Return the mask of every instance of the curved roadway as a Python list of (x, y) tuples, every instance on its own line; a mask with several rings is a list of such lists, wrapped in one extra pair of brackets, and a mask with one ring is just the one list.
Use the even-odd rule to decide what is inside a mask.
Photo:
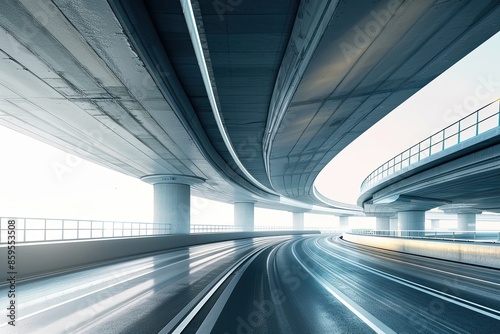
[[(5, 325), (5, 316), (0, 327), (2, 333), (224, 333), (500, 333), (500, 279), (499, 270), (415, 256), (355, 245), (344, 241), (339, 236), (275, 237), (239, 240), (184, 248), (100, 265), (19, 282), (17, 286), (19, 307), (16, 331)], [(0, 292), (3, 298), (6, 294), (4, 284)]]

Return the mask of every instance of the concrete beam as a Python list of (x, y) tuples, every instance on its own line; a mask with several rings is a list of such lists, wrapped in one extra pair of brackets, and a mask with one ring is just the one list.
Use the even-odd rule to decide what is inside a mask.
[(398, 229), (398, 220), (397, 215), (395, 216), (390, 217), (390, 230), (393, 231), (397, 231)]

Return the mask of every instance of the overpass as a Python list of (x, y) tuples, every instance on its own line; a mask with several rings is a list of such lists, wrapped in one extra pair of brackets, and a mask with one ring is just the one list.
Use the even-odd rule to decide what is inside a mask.
[[(254, 232), (253, 210), (255, 206), (293, 211), (295, 225), (300, 227), (305, 210), (344, 215), (387, 212), (387, 202), (449, 204), (447, 200), (431, 199), (422, 194), (408, 194), (402, 185), (396, 198), (375, 182), (363, 191), (362, 207), (337, 202), (322, 195), (314, 188), (314, 180), (323, 167), (350, 142), (441, 73), (499, 30), (499, 1), (367, 1), (230, 0), (224, 1), (96, 0), (13, 0), (0, 2), (0, 123), (71, 153), (154, 185), (156, 232), (169, 228), (175, 235), (62, 241), (0, 245), (1, 267), (2, 333), (116, 333), (297, 333), (496, 332), (500, 318), (498, 245), (452, 244), (463, 263), (427, 258), (352, 244), (338, 237), (311, 235), (315, 231)], [(235, 204), (235, 224), (244, 226), (247, 232), (194, 234), (189, 236), (190, 194)], [(9, 242), (21, 231), (15, 218), (1, 223)], [(426, 249), (449, 248), (450, 243), (435, 243)], [(485, 154), (496, 154), (481, 146)]]
[(416, 144), (385, 163), (369, 175), (362, 184), (362, 191), (357, 204), (362, 206), (367, 214), (376, 215), (381, 229), (389, 230), (391, 216), (398, 216), (400, 230), (425, 230), (425, 211), (439, 207), (446, 213), (458, 214), (459, 231), (475, 231), (476, 214), (483, 212), (500, 212), (498, 186), (499, 181), (500, 131), (500, 100), (496, 100)]
[(253, 206), (287, 210), (300, 213), (321, 206), (331, 213), (343, 215), (360, 213), (361, 208), (323, 199), (314, 188), (314, 180), (323, 167), (341, 150), (365, 130), (497, 31), (499, 6), (496, 2), (378, 1), (367, 4), (362, 1), (259, 1), (208, 2), (170, 1), (91, 1), (46, 0), (35, 2), (20, 0), (2, 2), (0, 9), (1, 66), (0, 123), (67, 151), (112, 169), (155, 184), (155, 222), (176, 222), (173, 231), (184, 234), (189, 228), (189, 194), (235, 204), (236, 223), (253, 227)]

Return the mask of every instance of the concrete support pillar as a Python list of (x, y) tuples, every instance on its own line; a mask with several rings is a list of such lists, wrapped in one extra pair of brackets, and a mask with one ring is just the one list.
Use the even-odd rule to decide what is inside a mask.
[(398, 229), (398, 219), (396, 215), (395, 217), (391, 217), (390, 220), (390, 230), (393, 231), (397, 231)]
[(385, 235), (389, 234), (390, 226), (390, 218), (387, 216), (376, 216), (376, 226), (375, 228), (378, 232), (379, 230), (378, 234)]
[(438, 230), (440, 225), (440, 220), (438, 219), (431, 219), (431, 228), (435, 230)]
[(340, 229), (347, 229), (348, 225), (348, 223), (349, 217), (347, 216), (339, 216), (339, 221)]
[(304, 230), (304, 212), (293, 212), (293, 230)]
[(254, 202), (234, 202), (234, 224), (239, 226), (243, 226), (244, 231), (254, 231)]
[(398, 213), (399, 230), (402, 232), (400, 236), (423, 236), (425, 228), (425, 211), (403, 211)]
[(170, 224), (172, 234), (186, 234), (190, 233), (190, 186), (183, 184), (165, 184), (159, 183), (154, 185), (154, 219), (155, 223), (162, 223)]
[(196, 177), (179, 175), (151, 175), (140, 178), (144, 181), (154, 185), (154, 221), (155, 225), (154, 234), (161, 234), (170, 232), (172, 234), (190, 234), (190, 187), (194, 184), (204, 182), (204, 180)]
[(476, 213), (458, 213), (457, 215), (458, 229), (460, 231), (475, 231), (476, 229)]

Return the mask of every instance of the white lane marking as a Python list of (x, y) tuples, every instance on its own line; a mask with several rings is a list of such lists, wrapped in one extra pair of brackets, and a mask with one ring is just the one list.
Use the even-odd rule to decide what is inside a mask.
[[(180, 334), (187, 327), (190, 322), (216, 291), (233, 272), (243, 263), (249, 258), (258, 252), (260, 252), (267, 247), (267, 245), (261, 247), (250, 253), (241, 259), (232, 267), (224, 273), (220, 275), (215, 279), (216, 283), (213, 285), (208, 286), (201, 291), (196, 298), (186, 305), (158, 334), (165, 334), (169, 333), (176, 334)], [(198, 296), (205, 296), (200, 300)], [(185, 314), (191, 309), (191, 310), (186, 316)], [(181, 324), (177, 323), (182, 319)]]
[[(389, 256), (385, 256), (382, 254), (374, 254), (371, 252), (369, 252), (369, 255), (374, 256), (385, 259), (389, 259), (391, 261), (402, 263), (406, 265), (409, 265), (426, 269), (427, 270), (434, 271), (450, 275), (453, 275), (462, 278), (479, 282), (485, 284), (494, 285), (500, 287), (500, 283), (498, 283), (481, 279), (460, 274), (449, 272), (439, 269), (417, 264), (416, 263), (406, 262)], [(346, 250), (337, 244), (327, 239), (326, 242), (330, 244), (334, 247), (339, 249)], [(348, 251), (359, 254), (354, 250), (349, 249)], [(367, 246), (367, 247), (377, 249), (376, 247)], [(377, 248), (381, 250), (388, 251), (381, 248)], [(344, 240), (341, 242), (349, 242)], [(348, 247), (352, 247), (350, 244)], [(390, 252), (396, 252), (395, 250)], [(413, 254), (405, 253), (411, 255)]]
[(391, 274), (385, 273), (381, 271), (353, 261), (340, 255), (334, 253), (320, 245), (316, 239), (315, 243), (317, 247), (330, 255), (374, 274), (398, 283), (433, 296), (479, 313), (500, 321), (500, 316), (492, 313), (500, 314), (500, 311), (451, 295), (402, 278)]
[(361, 320), (372, 329), (377, 333), (384, 334), (396, 334), (396, 332), (391, 329), (386, 325), (379, 320), (349, 298), (340, 291), (334, 287), (327, 281), (318, 275), (308, 268), (302, 260), (300, 260), (295, 251), (296, 242), (292, 247), (292, 253), (295, 258), (304, 269), (314, 278), (331, 294), (352, 312)]
[(204, 334), (205, 333), (211, 333), (215, 324), (219, 317), (223, 309), (235, 288), (237, 284), (246, 270), (257, 256), (262, 253), (266, 249), (262, 249), (257, 253), (239, 269), (233, 278), (227, 286), (219, 297), (206, 317), (202, 323), (199, 327), (196, 333)]
[[(75, 297), (58, 303), (23, 316), (15, 320), (19, 321), (24, 320), (31, 317), (72, 302), (86, 297), (105, 290), (122, 284), (163, 269), (188, 261), (193, 260), (189, 258), (176, 262), (170, 263), (163, 266), (154, 268), (133, 276), (129, 277), (124, 280), (120, 280), (121, 277), (117, 278), (117, 282), (106, 286)], [(213, 262), (217, 258), (227, 253), (228, 254), (237, 250), (241, 248), (246, 248), (247, 245), (241, 245), (243, 246), (238, 246), (232, 249), (229, 249), (221, 253), (216, 254), (204, 259), (204, 261), (198, 265), (201, 265), (206, 262)], [(0, 328), (5, 327), (9, 324), (5, 323), (0, 324)], [(200, 255), (196, 257), (201, 257), (204, 255)], [(148, 266), (149, 269), (153, 266)]]

